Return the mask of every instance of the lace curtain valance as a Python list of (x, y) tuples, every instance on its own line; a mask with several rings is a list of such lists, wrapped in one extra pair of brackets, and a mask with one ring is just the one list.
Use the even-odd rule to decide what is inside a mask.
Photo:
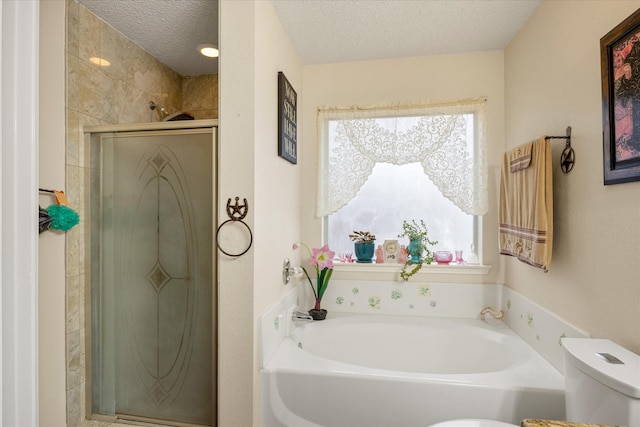
[(317, 209), (317, 216), (324, 216), (336, 212), (348, 203), (358, 192), (378, 162), (400, 165), (417, 162), (421, 164), (425, 173), (442, 194), (467, 214), (482, 215), (488, 210), (484, 153), (484, 122), (485, 98), (448, 104), (403, 107), (328, 109), (320, 109), (318, 113), (318, 133), (319, 149)]

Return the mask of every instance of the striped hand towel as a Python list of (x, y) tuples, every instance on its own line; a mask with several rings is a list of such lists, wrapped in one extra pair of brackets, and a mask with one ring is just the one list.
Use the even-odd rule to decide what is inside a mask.
[(526, 263), (539, 268), (547, 273), (551, 261), (553, 237), (553, 196), (551, 150), (549, 141), (543, 136), (537, 140), (514, 149), (504, 154), (501, 173), (499, 219), (499, 244), (500, 254), (513, 256)]

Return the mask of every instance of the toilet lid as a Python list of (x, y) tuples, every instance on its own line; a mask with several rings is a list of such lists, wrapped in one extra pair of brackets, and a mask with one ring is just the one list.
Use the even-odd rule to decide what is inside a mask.
[(477, 419), (461, 419), (459, 420), (452, 420), (439, 423), (429, 426), (432, 427), (518, 427), (517, 425), (511, 424), (506, 423), (498, 421)]

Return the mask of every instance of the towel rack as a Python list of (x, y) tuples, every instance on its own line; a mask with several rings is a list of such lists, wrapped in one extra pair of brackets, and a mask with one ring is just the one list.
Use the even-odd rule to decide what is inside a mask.
[(570, 125), (566, 129), (566, 136), (548, 136), (544, 139), (566, 139), (566, 145), (561, 155), (561, 161), (560, 165), (563, 172), (566, 173), (570, 172), (573, 168), (575, 161), (575, 153), (571, 145), (571, 133), (572, 129)]
[[(248, 213), (249, 208), (247, 200), (245, 198), (243, 206), (239, 204), (239, 197), (235, 197), (235, 204), (231, 205), (231, 198), (228, 199), (227, 206), (226, 208), (229, 219), (221, 223), (217, 229), (216, 234), (216, 245), (221, 252), (230, 257), (239, 257), (248, 252), (252, 245), (253, 241), (253, 235), (250, 227), (243, 220)], [(219, 237), (221, 229), (228, 223), (240, 223), (247, 229), (250, 239), (248, 246), (242, 252), (236, 253), (230, 253), (226, 251), (221, 247)]]

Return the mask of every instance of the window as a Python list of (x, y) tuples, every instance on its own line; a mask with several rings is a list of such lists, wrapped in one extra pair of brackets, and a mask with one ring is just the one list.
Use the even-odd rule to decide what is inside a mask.
[(395, 239), (402, 230), (402, 220), (425, 220), (431, 240), (437, 240), (436, 250), (463, 250), (468, 254), (472, 244), (477, 245), (477, 217), (487, 211), (486, 175), (483, 159), (482, 133), (485, 100), (473, 100), (447, 105), (372, 109), (324, 110), (319, 111), (319, 135), (321, 150), (319, 169), (317, 214), (327, 219), (327, 243), (338, 253), (353, 252), (353, 245), (348, 236), (354, 230), (368, 230), (377, 236), (377, 244), (382, 244), (385, 239)]

